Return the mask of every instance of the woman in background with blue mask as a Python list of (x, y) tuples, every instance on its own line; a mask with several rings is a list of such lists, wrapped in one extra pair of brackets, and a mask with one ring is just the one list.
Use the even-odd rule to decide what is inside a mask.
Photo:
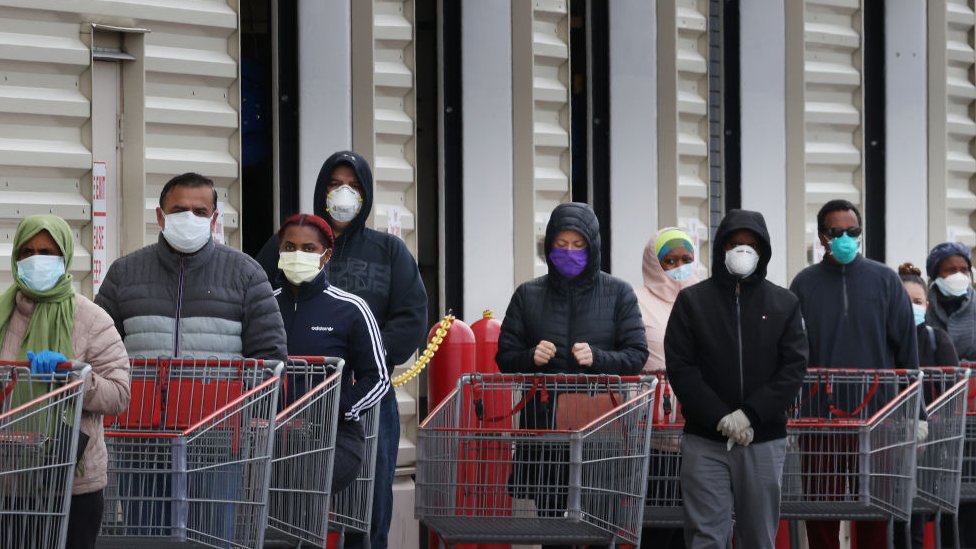
[[(929, 304), (926, 294), (927, 289), (919, 268), (910, 263), (904, 263), (898, 267), (898, 273), (910, 298), (917, 330), (918, 351), (920, 367), (943, 366), (958, 366), (959, 362), (954, 346), (948, 335), (944, 330), (926, 324), (926, 310)], [(911, 538), (910, 543), (903, 539), (904, 530), (900, 523), (895, 525), (895, 548), (922, 549), (924, 538), (924, 523), (932, 517), (913, 512), (911, 523)], [(952, 546), (951, 536), (952, 532), (950, 522), (943, 524), (943, 546)], [(928, 394), (925, 400), (930, 401)]]
[[(89, 364), (92, 369), (83, 402), (79, 440), (79, 459), (73, 484), (66, 545), (68, 549), (93, 548), (100, 528), (104, 506), (103, 491), (107, 483), (107, 453), (103, 435), (102, 415), (118, 415), (127, 408), (130, 400), (129, 365), (126, 350), (110, 316), (98, 306), (74, 290), (72, 275), (68, 272), (72, 261), (74, 242), (71, 229), (62, 218), (52, 215), (35, 215), (23, 219), (18, 226), (13, 241), (12, 265), (13, 285), (0, 295), (0, 360), (29, 361), (33, 374), (50, 374), (59, 363), (73, 360)], [(19, 545), (6, 538), (4, 530), (0, 528), (0, 547), (13, 547)]]
[[(649, 355), (642, 372), (647, 374), (665, 370), (664, 335), (674, 303), (680, 291), (699, 282), (697, 271), (696, 249), (689, 235), (678, 228), (670, 227), (662, 229), (647, 242), (644, 250), (642, 268), (644, 285), (635, 288), (648, 344)], [(649, 499), (670, 500), (680, 496), (672, 492), (675, 488), (675, 482), (658, 480), (676, 476), (680, 468), (680, 438), (660, 437), (653, 439), (648, 488)], [(685, 548), (682, 527), (668, 528), (645, 528), (642, 534), (642, 547), (653, 547), (663, 549), (681, 549)], [(663, 393), (659, 391), (656, 404), (658, 421), (662, 421), (667, 412), (670, 423), (684, 420), (672, 394), (669, 409), (665, 411)]]

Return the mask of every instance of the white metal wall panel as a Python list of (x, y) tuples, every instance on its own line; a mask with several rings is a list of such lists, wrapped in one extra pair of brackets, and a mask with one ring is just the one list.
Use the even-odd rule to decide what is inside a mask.
[(240, 246), (239, 222), (240, 192), (239, 167), (239, 72), (237, 18), (226, 20), (227, 26), (208, 27), (158, 22), (152, 24), (152, 32), (146, 37), (145, 56), (145, 163), (146, 177), (145, 244), (155, 242), (159, 231), (155, 216), (159, 193), (167, 180), (180, 173), (194, 171), (212, 178), (218, 188), (218, 200), (223, 206), (225, 236), (228, 244)]
[(710, 207), (709, 200), (708, 99), (708, 4), (707, 0), (679, 0), (674, 2), (662, 2), (658, 4), (659, 51), (667, 60), (659, 60), (659, 111), (660, 115), (659, 136), (660, 147), (659, 180), (659, 217), (662, 226), (674, 225), (687, 229), (699, 244), (699, 260), (706, 267), (710, 257), (709, 236)]
[(542, 243), (551, 211), (559, 204), (570, 200), (570, 113), (568, 81), (569, 77), (569, 14), (567, 0), (538, 0), (531, 2), (513, 0), (512, 8), (513, 56), (513, 134), (514, 157), (516, 283), (547, 273), (546, 261), (542, 254)]
[[(930, 201), (930, 245), (949, 239), (963, 242), (972, 247), (976, 246), (976, 233), (973, 228), (972, 216), (976, 209), (976, 198), (972, 186), (976, 165), (974, 142), (976, 138), (976, 124), (974, 112), (976, 108), (976, 84), (974, 80), (974, 62), (976, 58), (973, 41), (976, 30), (976, 17), (971, 0), (941, 0), (930, 4), (930, 10), (940, 10), (931, 19), (930, 33), (938, 42), (930, 43), (930, 190), (941, 195), (935, 200)], [(940, 78), (937, 84), (945, 83), (944, 87), (932, 85), (932, 78)]]
[(90, 51), (79, 35), (79, 25), (51, 13), (0, 6), (0, 286), (5, 287), (12, 283), (10, 265), (14, 232), (19, 221), (27, 215), (53, 213), (66, 219), (72, 227), (76, 241), (72, 273), (82, 287), (89, 275), (91, 262), (89, 250), (91, 214), (91, 155), (89, 147), (90, 135), (86, 134), (90, 112)]
[(788, 62), (792, 77), (802, 79), (802, 91), (791, 96), (788, 84), (788, 101), (802, 101), (802, 105), (795, 105), (794, 117), (788, 117), (788, 124), (796, 124), (792, 135), (799, 141), (791, 151), (794, 168), (802, 176), (790, 183), (793, 200), (788, 200), (788, 224), (791, 230), (789, 266), (791, 276), (814, 260), (813, 246), (816, 238), (816, 213), (826, 201), (837, 198), (846, 199), (857, 205), (865, 213), (862, 201), (863, 181), (862, 17), (860, 0), (805, 0), (802, 5), (788, 6), (787, 18), (799, 17), (798, 10), (802, 12), (802, 44), (797, 37), (787, 47), (800, 48), (794, 58), (802, 56), (802, 71)]
[(123, 209), (123, 248), (128, 252), (156, 239), (155, 208), (162, 184), (175, 174), (194, 170), (216, 179), (225, 213), (224, 223), (228, 244), (239, 245), (239, 171), (238, 0), (173, 0), (162, 5), (133, 0), (92, 0), (72, 2), (53, 0), (0, 0), (0, 191), (0, 287), (10, 283), (9, 257), (14, 227), (24, 215), (52, 212), (68, 219), (79, 239), (73, 270), (83, 290), (90, 293), (91, 151), (91, 24), (149, 28), (150, 34), (131, 41), (138, 61), (126, 62), (138, 67), (138, 74), (124, 68), (125, 133), (123, 138), (124, 186), (136, 200)]

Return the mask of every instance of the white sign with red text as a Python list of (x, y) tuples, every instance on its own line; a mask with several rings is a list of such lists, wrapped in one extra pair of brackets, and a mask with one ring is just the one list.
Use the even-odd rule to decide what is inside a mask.
[(225, 244), (224, 227), (224, 203), (221, 201), (217, 201), (217, 217), (212, 234), (214, 242), (220, 244)]
[(107, 269), (106, 235), (108, 226), (107, 213), (106, 181), (107, 175), (107, 162), (93, 162), (92, 174), (92, 250), (91, 248), (93, 293), (97, 294)]
[(389, 206), (387, 209), (387, 232), (399, 238), (402, 238), (402, 230), (401, 209), (395, 206)]

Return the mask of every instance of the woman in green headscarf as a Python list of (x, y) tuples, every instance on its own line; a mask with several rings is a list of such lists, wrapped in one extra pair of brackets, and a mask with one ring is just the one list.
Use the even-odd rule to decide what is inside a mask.
[(0, 360), (29, 360), (33, 372), (50, 373), (58, 363), (70, 360), (91, 364), (92, 372), (84, 397), (80, 430), (87, 438), (83, 456), (76, 469), (68, 528), (67, 549), (94, 548), (103, 513), (103, 490), (107, 483), (107, 454), (103, 436), (102, 415), (118, 415), (127, 408), (130, 399), (129, 366), (126, 350), (110, 316), (90, 300), (75, 292), (70, 268), (74, 250), (74, 240), (70, 227), (62, 218), (52, 215), (37, 215), (26, 218), (18, 225), (14, 239), (11, 266), (14, 284), (0, 296)]

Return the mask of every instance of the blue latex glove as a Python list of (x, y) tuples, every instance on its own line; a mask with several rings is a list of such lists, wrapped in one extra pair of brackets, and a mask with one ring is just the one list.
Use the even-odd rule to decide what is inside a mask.
[(53, 374), (58, 364), (69, 361), (63, 354), (48, 350), (44, 350), (37, 353), (27, 352), (27, 357), (31, 365), (31, 372), (34, 374)]

